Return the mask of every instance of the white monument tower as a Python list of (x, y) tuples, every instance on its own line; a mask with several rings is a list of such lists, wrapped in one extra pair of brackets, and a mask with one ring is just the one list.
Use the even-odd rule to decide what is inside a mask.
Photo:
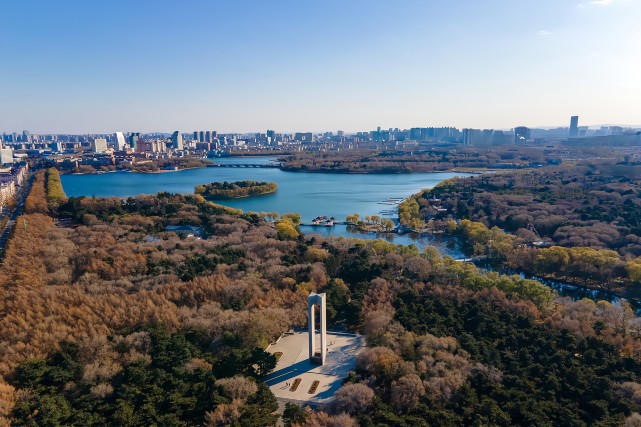
[[(308, 298), (308, 313), (309, 335), (309, 357), (312, 363), (323, 365), (325, 363), (327, 350), (326, 329), (326, 297), (325, 293), (319, 294), (311, 293)], [(315, 307), (318, 307), (320, 311), (320, 351), (317, 351), (315, 337), (316, 331), (315, 318), (316, 312)]]

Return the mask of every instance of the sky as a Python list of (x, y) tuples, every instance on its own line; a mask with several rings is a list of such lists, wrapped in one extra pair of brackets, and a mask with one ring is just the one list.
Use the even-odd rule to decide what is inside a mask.
[(225, 0), (0, 0), (0, 132), (63, 133), (96, 133), (120, 131), (163, 132), (209, 129), (224, 132), (356, 131), (376, 128), (442, 126), (506, 129), (516, 126), (568, 126), (570, 115), (580, 115), (580, 124), (641, 124), (641, 0)]

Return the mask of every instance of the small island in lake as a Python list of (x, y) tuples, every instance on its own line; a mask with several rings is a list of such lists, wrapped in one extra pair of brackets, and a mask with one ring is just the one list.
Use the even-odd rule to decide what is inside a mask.
[(222, 182), (216, 182), (203, 185), (199, 185), (195, 187), (195, 193), (214, 200), (219, 200), (248, 197), (272, 193), (277, 190), (277, 184), (273, 182), (263, 182), (247, 180), (248, 181)]

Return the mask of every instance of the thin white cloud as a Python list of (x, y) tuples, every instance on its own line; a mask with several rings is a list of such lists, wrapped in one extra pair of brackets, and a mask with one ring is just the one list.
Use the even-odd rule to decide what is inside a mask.
[(541, 30), (536, 33), (539, 36), (546, 37), (552, 35), (552, 32), (545, 30)]
[(592, 0), (583, 3), (579, 3), (576, 7), (581, 8), (589, 6), (599, 6), (603, 7), (608, 6), (614, 3), (615, 0)]

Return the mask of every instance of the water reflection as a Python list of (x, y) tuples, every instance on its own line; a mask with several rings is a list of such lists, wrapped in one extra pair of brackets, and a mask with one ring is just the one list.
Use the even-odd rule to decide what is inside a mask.
[(496, 271), (501, 274), (518, 275), (523, 278), (535, 280), (554, 290), (561, 296), (570, 298), (575, 301), (586, 298), (596, 301), (603, 300), (607, 301), (615, 305), (620, 306), (622, 302), (627, 301), (631, 306), (638, 316), (641, 316), (641, 301), (635, 299), (625, 298), (612, 292), (606, 290), (592, 289), (574, 285), (560, 281), (529, 275), (515, 269), (503, 266), (497, 267), (485, 262), (479, 262), (477, 266), (488, 271)]
[[(334, 237), (357, 238), (365, 240), (371, 240), (382, 239), (396, 244), (407, 245), (413, 244), (422, 249), (427, 246), (435, 246), (442, 256), (448, 256), (454, 259), (462, 259), (471, 256), (469, 249), (457, 237), (449, 236), (411, 233), (400, 235), (393, 233), (378, 233), (359, 231), (354, 226), (336, 225), (331, 227), (317, 226), (300, 226), (301, 232), (311, 235), (315, 234), (327, 237)], [(631, 306), (638, 316), (641, 316), (641, 301), (636, 299), (624, 298), (612, 292), (604, 290), (591, 289), (573, 285), (559, 281), (532, 276), (511, 268), (493, 265), (484, 261), (476, 263), (477, 267), (487, 271), (495, 271), (501, 274), (512, 275), (518, 275), (522, 278), (534, 280), (552, 289), (562, 297), (568, 297), (575, 301), (585, 298), (596, 301), (605, 300), (617, 306), (626, 300)]]
[(408, 245), (413, 244), (417, 246), (421, 249), (428, 246), (432, 246), (436, 247), (442, 256), (448, 256), (454, 259), (460, 259), (466, 257), (458, 238), (449, 236), (425, 234), (411, 233), (401, 235), (393, 233), (378, 233), (358, 231), (355, 227), (343, 225), (335, 225), (331, 227), (319, 226), (315, 227), (302, 225), (299, 230), (306, 234), (317, 234), (322, 236), (343, 237), (349, 238), (351, 237), (366, 240), (371, 240), (382, 239), (398, 245)]

